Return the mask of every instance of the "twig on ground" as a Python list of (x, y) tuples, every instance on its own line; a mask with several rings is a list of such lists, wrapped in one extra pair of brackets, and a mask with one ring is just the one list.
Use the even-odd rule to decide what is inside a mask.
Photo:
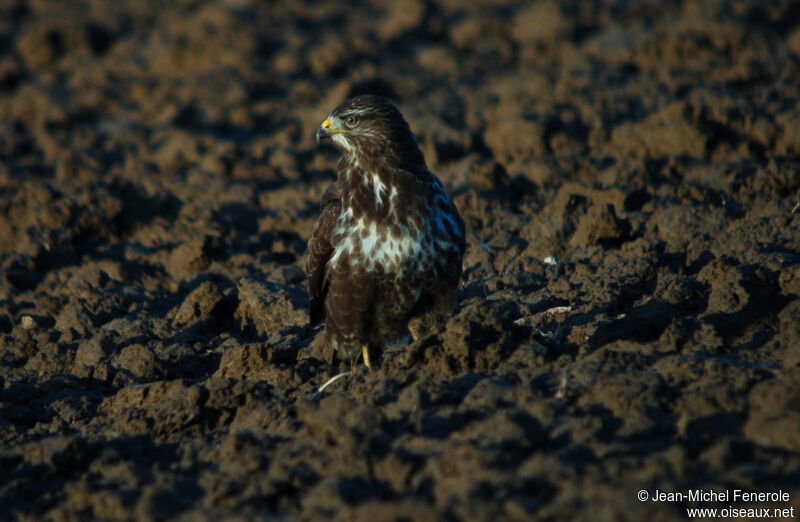
[(338, 374), (334, 376), (329, 379), (311, 396), (309, 400), (313, 402), (325, 389), (339, 379), (346, 376), (351, 374), (353, 371), (346, 371)]

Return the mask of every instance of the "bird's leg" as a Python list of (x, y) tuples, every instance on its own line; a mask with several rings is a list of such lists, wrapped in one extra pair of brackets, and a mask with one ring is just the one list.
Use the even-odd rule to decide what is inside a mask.
[(372, 370), (372, 368), (370, 358), (369, 348), (367, 344), (362, 345), (362, 355), (365, 365), (367, 366), (368, 370)]

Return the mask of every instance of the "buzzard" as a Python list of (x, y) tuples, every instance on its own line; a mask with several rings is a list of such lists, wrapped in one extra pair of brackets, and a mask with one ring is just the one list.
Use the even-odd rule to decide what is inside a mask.
[(386, 346), (409, 342), (409, 327), (418, 336), (444, 320), (452, 312), (465, 248), (464, 222), (436, 176), (427, 168), (424, 157), (408, 124), (398, 109), (387, 100), (378, 96), (364, 95), (350, 98), (334, 109), (317, 130), (316, 141), (330, 141), (342, 154), (338, 167), (337, 181), (322, 195), (321, 212), (312, 229), (305, 259), (305, 270), (309, 278), (310, 320), (312, 327), (324, 323), (326, 336), (339, 358), (354, 365), (361, 354), (369, 369), (370, 354)]

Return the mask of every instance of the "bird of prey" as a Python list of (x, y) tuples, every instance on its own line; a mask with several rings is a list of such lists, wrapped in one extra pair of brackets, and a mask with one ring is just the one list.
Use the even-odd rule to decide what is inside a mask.
[(371, 368), (370, 357), (383, 347), (408, 342), (410, 330), (418, 337), (439, 325), (452, 313), (465, 249), (464, 222), (436, 176), (427, 168), (424, 157), (408, 124), (398, 109), (382, 96), (363, 95), (348, 99), (333, 110), (316, 132), (317, 142), (330, 141), (342, 154), (338, 167), (337, 181), (322, 195), (321, 212), (312, 229), (305, 259), (305, 270), (309, 278), (310, 320), (312, 327), (325, 323), (325, 334), (339, 359), (354, 365), (361, 354), (367, 367)]

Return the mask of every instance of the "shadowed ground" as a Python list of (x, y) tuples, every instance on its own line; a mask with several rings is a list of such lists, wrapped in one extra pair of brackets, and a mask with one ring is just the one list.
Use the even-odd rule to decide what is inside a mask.
[[(0, 519), (240, 519), (682, 520), (689, 502), (639, 502), (637, 491), (731, 490), (792, 492), (791, 502), (740, 507), (797, 507), (800, 478), (800, 62), (800, 9), (795, 2), (526, 2), (369, 2), (358, 8), (335, 2), (121, 2), (8, 0), (0, 12)], [(335, 372), (312, 342), (301, 261), (320, 196), (334, 175), (335, 153), (314, 143), (313, 132), (330, 110), (349, 95), (370, 92), (392, 97), (415, 130), (431, 168), (440, 176), (467, 223), (469, 243), (456, 313), (443, 331), (382, 355), (379, 370), (336, 381), (312, 404), (310, 395)]]

